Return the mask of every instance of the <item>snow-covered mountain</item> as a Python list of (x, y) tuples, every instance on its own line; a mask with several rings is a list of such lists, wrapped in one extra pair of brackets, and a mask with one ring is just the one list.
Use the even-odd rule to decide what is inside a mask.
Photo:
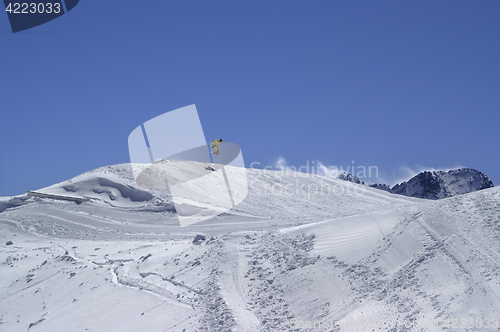
[(348, 172), (343, 172), (336, 178), (342, 180), (347, 181), (358, 184), (364, 184), (358, 177)]
[[(172, 200), (167, 190), (150, 190), (138, 187), (131, 172), (133, 165), (125, 164), (100, 168), (36, 192), (90, 199), (80, 202), (24, 195), (0, 198), (0, 330), (5, 331), (264, 331), (448, 331), (462, 319), (470, 324), (459, 331), (477, 331), (488, 324), (495, 331), (500, 308), (500, 189), (492, 188), (441, 200), (425, 200), (398, 195), (351, 182), (300, 173), (247, 169), (248, 195), (241, 205), (213, 219), (185, 227), (180, 227)], [(186, 161), (178, 170), (179, 174), (201, 172), (207, 165)]]
[(391, 187), (389, 185), (385, 184), (370, 184), (368, 185), (372, 188), (375, 188), (381, 190), (388, 191), (386, 192), (391, 192)]
[(426, 171), (420, 173), (406, 182), (395, 185), (391, 190), (392, 193), (413, 197), (432, 199), (440, 199), (454, 196), (489, 188), (494, 186), (491, 180), (483, 173), (471, 168), (462, 168), (460, 169), (445, 171)]
[[(460, 169), (445, 171), (425, 171), (420, 173), (409, 180), (391, 187), (385, 184), (370, 184), (369, 187), (387, 191), (396, 194), (411, 197), (430, 199), (440, 199), (472, 192), (493, 187), (492, 181), (482, 172), (469, 168), (462, 168)], [(359, 184), (365, 184), (360, 179), (349, 173), (345, 172), (338, 176), (339, 179)]]

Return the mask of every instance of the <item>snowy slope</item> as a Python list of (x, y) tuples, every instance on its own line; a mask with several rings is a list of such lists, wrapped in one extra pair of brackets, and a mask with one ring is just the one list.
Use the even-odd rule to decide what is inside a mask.
[[(248, 197), (234, 209), (208, 221), (180, 228), (172, 200), (166, 190), (147, 190), (136, 185), (132, 173), (132, 165), (124, 164), (101, 168), (39, 191), (92, 198), (89, 202), (78, 203), (46, 198), (20, 196), (0, 199), (0, 331), (245, 331), (337, 331), (391, 330), (396, 331), (445, 331), (446, 319), (462, 318), (490, 324), (492, 330), (500, 314), (500, 189), (494, 188), (436, 201), (410, 198), (340, 180), (308, 175), (247, 169)], [(193, 173), (206, 165), (190, 162), (180, 167)], [(206, 239), (197, 244), (192, 242), (197, 234), (204, 234)], [(477, 331), (481, 329), (463, 327), (460, 331)]]

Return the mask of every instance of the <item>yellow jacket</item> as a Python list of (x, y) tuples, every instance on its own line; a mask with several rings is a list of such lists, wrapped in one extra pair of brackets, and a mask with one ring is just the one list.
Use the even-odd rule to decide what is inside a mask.
[(211, 148), (214, 148), (218, 146), (222, 141), (221, 139), (217, 139), (213, 140), (211, 144)]

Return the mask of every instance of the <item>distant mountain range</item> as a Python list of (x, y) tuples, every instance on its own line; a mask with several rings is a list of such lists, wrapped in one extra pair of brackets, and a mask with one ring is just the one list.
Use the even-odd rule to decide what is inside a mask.
[[(448, 171), (425, 171), (420, 173), (407, 181), (401, 183), (391, 187), (385, 184), (369, 184), (368, 186), (395, 194), (411, 197), (430, 199), (435, 200), (468, 193), (488, 188), (494, 187), (494, 185), (487, 175), (474, 169), (468, 168), (462, 168)], [(359, 184), (365, 184), (359, 178), (349, 173), (345, 172), (338, 176), (337, 178)]]

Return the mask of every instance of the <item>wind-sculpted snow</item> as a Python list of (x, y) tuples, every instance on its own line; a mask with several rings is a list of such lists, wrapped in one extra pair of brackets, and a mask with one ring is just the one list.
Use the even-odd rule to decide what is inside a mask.
[(131, 173), (130, 169), (130, 165), (119, 165), (122, 167), (106, 167), (83, 174), (68, 181), (39, 190), (39, 192), (64, 195), (68, 193), (80, 195), (82, 197), (93, 198), (105, 202), (113, 202), (125, 206), (128, 202), (137, 203), (150, 201), (154, 197), (154, 193), (142, 189), (137, 186), (134, 180), (130, 178)]
[(129, 185), (125, 185), (108, 178), (97, 177), (87, 181), (82, 181), (70, 184), (64, 185), (63, 189), (69, 192), (76, 193), (82, 192), (88, 196), (88, 192), (91, 191), (96, 194), (104, 194), (108, 195), (109, 199), (113, 201), (120, 197), (128, 199), (133, 202), (142, 202), (150, 200), (153, 196), (152, 194), (146, 191), (140, 190), (137, 188)]
[(25, 204), (27, 204), (28, 198), (27, 196), (17, 196), (19, 197), (15, 197), (9, 198), (10, 197), (0, 198), (0, 213), (6, 210), (6, 209), (21, 206)]
[(164, 190), (147, 190), (136, 185), (129, 165), (117, 165), (96, 170), (39, 191), (92, 198), (89, 202), (80, 203), (49, 198), (19, 196), (0, 199), (4, 207), (0, 217), (0, 330), (17, 331), (202, 331), (498, 331), (500, 305), (500, 189), (494, 188), (435, 201), (409, 198), (339, 180), (269, 171), (247, 170), (249, 193), (245, 201), (232, 210), (206, 222), (186, 227), (179, 226), (169, 194)]
[[(247, 169), (248, 194), (245, 200), (230, 211), (221, 216), (236, 215), (256, 218), (275, 219), (290, 218), (299, 220), (314, 220), (374, 211), (396, 202), (412, 202), (412, 198), (404, 198), (336, 179), (332, 179), (304, 173), (268, 171)], [(90, 216), (92, 210), (102, 209), (104, 205), (116, 208), (113, 213), (136, 213), (139, 219), (141, 212), (149, 212), (164, 213), (164, 220), (173, 225), (172, 215), (176, 211), (169, 192), (163, 182), (163, 189), (149, 190), (136, 183), (132, 169), (144, 169), (148, 165), (128, 164), (121, 164), (93, 170), (71, 179), (49, 187), (36, 190), (37, 192), (64, 196), (69, 195), (92, 199), (81, 205), (69, 204), (68, 209), (78, 211), (80, 217), (83, 212)], [(195, 162), (178, 162), (166, 161), (173, 164), (166, 169), (176, 175), (166, 177), (180, 180), (193, 178), (202, 170), (206, 172), (207, 165)], [(48, 198), (28, 198), (24, 195), (2, 201), (3, 209), (26, 203), (51, 207), (55, 200)], [(196, 196), (191, 196), (193, 208), (198, 204), (206, 205), (206, 202), (195, 202)], [(226, 166), (230, 173), (232, 167)], [(213, 219), (205, 224), (214, 223)], [(204, 228), (202, 223), (199, 227)]]

